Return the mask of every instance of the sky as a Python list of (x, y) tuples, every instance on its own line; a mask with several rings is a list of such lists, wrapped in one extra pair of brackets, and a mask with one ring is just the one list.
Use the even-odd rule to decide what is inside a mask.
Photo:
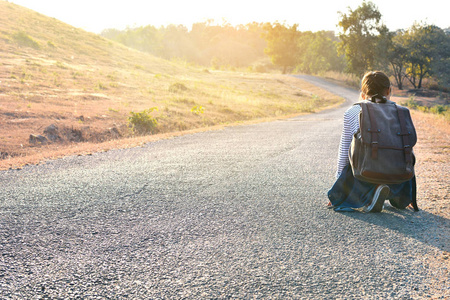
[[(299, 24), (298, 30), (303, 31), (336, 30), (339, 19), (338, 11), (348, 14), (348, 8), (355, 9), (362, 4), (362, 0), (277, 0), (273, 1), (263, 0), (157, 0), (128, 0), (124, 1), (110, 0), (8, 0), (15, 3), (87, 31), (98, 33), (108, 28), (124, 29), (128, 27), (151, 25), (158, 27), (163, 25), (180, 24), (190, 28), (193, 23), (197, 23), (212, 19), (221, 24), (224, 20), (234, 26), (254, 22), (284, 22), (289, 25)], [(450, 26), (450, 19), (448, 15), (450, 4), (444, 0), (372, 0), (383, 16), (382, 21), (390, 30), (405, 29), (411, 26), (417, 21), (438, 26), (443, 29)]]

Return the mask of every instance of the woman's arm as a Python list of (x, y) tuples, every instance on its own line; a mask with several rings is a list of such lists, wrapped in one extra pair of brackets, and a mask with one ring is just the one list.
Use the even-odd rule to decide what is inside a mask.
[(344, 117), (343, 127), (339, 149), (337, 166), (336, 179), (340, 176), (344, 167), (349, 163), (348, 152), (352, 139), (353, 135), (356, 133), (359, 128), (359, 114), (362, 108), (358, 105), (354, 105), (345, 112)]

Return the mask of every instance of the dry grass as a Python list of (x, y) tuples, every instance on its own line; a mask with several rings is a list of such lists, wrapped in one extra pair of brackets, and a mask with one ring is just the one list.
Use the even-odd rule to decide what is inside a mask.
[(422, 208), (434, 214), (442, 216), (450, 220), (450, 166), (449, 162), (450, 154), (450, 123), (440, 116), (415, 111), (411, 111), (418, 135), (418, 142), (414, 150), (418, 159), (417, 164), (418, 198), (421, 203)]
[(340, 84), (344, 84), (346, 86), (353, 88), (359, 89), (361, 80), (362, 79), (353, 74), (339, 72), (333, 71), (328, 71), (321, 75), (321, 76), (325, 78), (330, 81)]
[[(125, 47), (11, 3), (0, 1), (0, 28), (0, 169), (15, 168), (28, 163), (36, 163), (44, 159), (59, 157), (63, 155), (83, 153), (136, 144), (146, 140), (165, 137), (180, 132), (216, 126), (313, 112), (341, 102), (340, 98), (297, 79), (279, 75), (233, 72), (212, 71), (167, 61)], [(137, 137), (131, 132), (127, 122), (130, 112), (139, 112), (154, 107), (158, 108), (150, 114), (158, 123), (156, 130), (158, 137)], [(41, 134), (52, 123), (59, 128), (61, 141), (45, 145), (34, 145), (29, 142), (30, 134)]]
[[(441, 116), (434, 115), (416, 111), (412, 111), (412, 115), (418, 134), (418, 143), (415, 148), (415, 153), (418, 159), (417, 164), (418, 200), (419, 208), (438, 217), (437, 219), (440, 224), (441, 232), (438, 232), (439, 240), (443, 243), (448, 243), (450, 240), (450, 234), (448, 230), (450, 222), (450, 123)], [(432, 268), (437, 274), (434, 274), (436, 299), (447, 299), (450, 295), (450, 289), (448, 291), (450, 271), (450, 252), (436, 250), (435, 253), (430, 253), (430, 256), (424, 258), (424, 262)], [(444, 248), (448, 249), (448, 245)]]

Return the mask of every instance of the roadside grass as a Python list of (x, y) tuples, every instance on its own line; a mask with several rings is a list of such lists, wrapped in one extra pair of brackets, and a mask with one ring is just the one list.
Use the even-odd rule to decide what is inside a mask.
[[(342, 102), (339, 97), (295, 78), (274, 74), (207, 70), (183, 63), (163, 60), (131, 49), (11, 3), (0, 1), (0, 21), (1, 26), (0, 51), (0, 131), (0, 169), (14, 168), (67, 154), (83, 153), (102, 150), (102, 144), (106, 148), (137, 144), (131, 141), (153, 140), (143, 134), (152, 134), (163, 138), (181, 131), (203, 130), (223, 126), (290, 116), (317, 111)], [(51, 124), (56, 125), (62, 132), (82, 134), (76, 142), (65, 136), (59, 142), (36, 146), (28, 141), (31, 134), (41, 134)], [(133, 114), (143, 117), (144, 129), (129, 122)], [(39, 47), (34, 46), (23, 41), (34, 41)]]
[(418, 141), (414, 151), (416, 155), (417, 161), (416, 167), (418, 186), (418, 202), (420, 207), (434, 214), (442, 216), (450, 221), (450, 197), (449, 193), (450, 171), (450, 122), (441, 116), (412, 110), (411, 112), (418, 136)]
[(441, 115), (427, 113), (417, 110), (411, 110), (411, 114), (415, 125), (418, 136), (418, 141), (414, 149), (417, 160), (416, 165), (417, 191), (417, 200), (420, 209), (429, 213), (435, 216), (437, 225), (440, 230), (434, 232), (431, 238), (438, 240), (441, 244), (443, 250), (437, 249), (424, 258), (424, 264), (429, 266), (435, 272), (433, 289), (437, 300), (438, 298), (447, 299), (449, 296), (448, 285), (448, 280), (450, 272), (450, 253), (447, 248), (450, 242), (450, 235), (448, 231), (450, 224), (450, 151), (450, 122)]
[[(411, 109), (418, 110), (425, 113), (434, 114), (439, 116), (443, 118), (448, 121), (450, 121), (450, 105), (448, 104), (428, 103), (428, 105), (418, 101), (416, 99), (412, 94), (406, 101), (401, 102), (401, 104), (410, 108)], [(448, 101), (445, 102), (448, 103)]]
[(320, 75), (320, 76), (329, 80), (334, 81), (342, 85), (343, 84), (349, 87), (359, 89), (360, 87), (361, 78), (358, 78), (356, 75), (352, 74), (345, 73), (333, 71), (328, 71), (321, 74)]

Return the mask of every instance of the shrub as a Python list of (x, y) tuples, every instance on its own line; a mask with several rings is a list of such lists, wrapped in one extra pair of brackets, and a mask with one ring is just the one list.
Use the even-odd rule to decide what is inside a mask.
[(22, 31), (19, 31), (13, 35), (14, 40), (21, 46), (29, 47), (33, 48), (37, 50), (41, 48), (40, 47), (39, 43), (29, 36), (29, 35)]
[(194, 106), (191, 110), (191, 112), (197, 115), (205, 113), (204, 112), (204, 107), (200, 106)]
[(420, 105), (415, 108), (415, 109), (419, 110), (419, 111), (427, 113), (430, 112), (428, 107), (424, 106), (420, 106)]
[(402, 105), (404, 105), (412, 109), (415, 109), (426, 113), (430, 113), (444, 116), (445, 119), (449, 119), (450, 115), (449, 105), (435, 105), (430, 107), (419, 105), (419, 103), (415, 101), (414, 97), (412, 96)]
[(72, 72), (72, 76), (74, 80), (75, 79), (83, 75), (83, 74), (77, 71), (73, 71), (75, 72)]
[(107, 89), (106, 85), (101, 82), (98, 82), (96, 86), (96, 88), (98, 88), (100, 90), (105, 90)]
[(117, 80), (117, 76), (114, 74), (108, 74), (107, 77), (109, 79), (112, 81), (116, 81)]
[(64, 69), (68, 69), (68, 67), (62, 62), (58, 61), (55, 63), (55, 67), (56, 66), (59, 68)]
[(172, 92), (177, 92), (186, 91), (188, 89), (184, 84), (180, 83), (174, 83), (169, 86), (169, 91)]
[(404, 105), (411, 108), (417, 108), (419, 105), (415, 99), (415, 97), (414, 96), (410, 96), (408, 100), (402, 105)]
[(444, 114), (447, 110), (448, 112), (448, 105), (437, 105), (435, 106), (434, 106), (430, 108), (430, 112), (436, 114)]
[(148, 109), (141, 112), (130, 112), (130, 116), (128, 118), (128, 123), (131, 127), (134, 132), (139, 134), (152, 133), (156, 133), (158, 123), (156, 119), (150, 114), (154, 111), (159, 109), (157, 107), (153, 107)]

